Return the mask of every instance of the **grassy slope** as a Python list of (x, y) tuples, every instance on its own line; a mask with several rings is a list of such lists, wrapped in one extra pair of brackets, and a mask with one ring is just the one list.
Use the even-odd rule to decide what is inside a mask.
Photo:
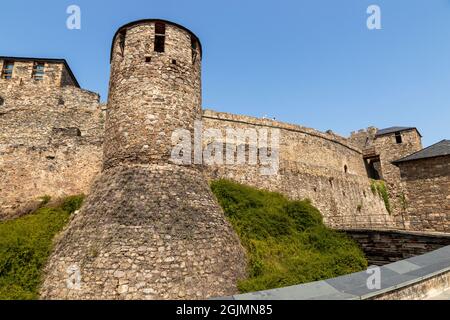
[[(367, 262), (357, 244), (343, 234), (327, 229), (323, 224), (320, 212), (307, 201), (290, 201), (280, 194), (267, 192), (221, 180), (212, 183), (212, 189), (239, 236), (249, 255), (249, 278), (240, 282), (239, 287), (242, 292), (261, 290), (319, 280), (362, 270), (367, 267)], [(47, 206), (39, 209), (33, 214), (14, 220), (0, 223), (0, 300), (9, 299), (36, 299), (41, 277), (41, 273), (51, 251), (53, 238), (67, 223), (71, 214), (81, 206), (83, 196), (68, 197), (57, 206)]]
[(55, 235), (62, 230), (68, 221), (70, 215), (82, 205), (83, 196), (66, 197), (58, 206), (52, 206), (42, 207), (32, 214), (13, 220), (4, 222), (0, 222), (0, 300), (19, 299), (38, 299), (37, 292), (40, 282), (41, 271), (47, 260), (52, 247), (52, 240)]
[(330, 278), (363, 270), (367, 267), (367, 261), (358, 245), (344, 234), (329, 229), (324, 226), (320, 212), (307, 201), (290, 201), (280, 194), (263, 191), (224, 180), (212, 182), (212, 189), (241, 240), (249, 255), (249, 277), (238, 284), (242, 293), (292, 285)]

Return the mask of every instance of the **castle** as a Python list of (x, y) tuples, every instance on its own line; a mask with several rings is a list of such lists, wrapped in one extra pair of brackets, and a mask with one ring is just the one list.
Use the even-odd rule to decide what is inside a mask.
[[(321, 211), (328, 226), (338, 229), (393, 229), (450, 232), (450, 145), (448, 139), (423, 150), (419, 130), (409, 127), (396, 127), (380, 130), (373, 128), (352, 133), (349, 138), (279, 121), (201, 110), (201, 70), (202, 48), (199, 39), (188, 29), (169, 21), (151, 19), (133, 22), (122, 27), (115, 34), (111, 51), (111, 71), (108, 104), (101, 104), (98, 94), (81, 89), (67, 62), (62, 59), (47, 59), (0, 57), (0, 193), (0, 220), (30, 212), (43, 194), (55, 197), (82, 193), (89, 194), (85, 204), (72, 218), (69, 226), (59, 238), (48, 265), (41, 295), (45, 298), (137, 299), (200, 298), (235, 294), (237, 281), (245, 275), (246, 260), (244, 251), (208, 187), (208, 180), (222, 178), (282, 193), (293, 199), (310, 199)], [(259, 165), (181, 165), (170, 162), (173, 131), (181, 127), (194, 135), (194, 121), (202, 121), (204, 130), (212, 128), (217, 130), (276, 129), (280, 131), (278, 175), (260, 175)], [(69, 272), (79, 272), (83, 280), (81, 286), (74, 288), (66, 283)], [(374, 180), (386, 181), (389, 198), (378, 192)], [(250, 142), (235, 141), (236, 147)]]

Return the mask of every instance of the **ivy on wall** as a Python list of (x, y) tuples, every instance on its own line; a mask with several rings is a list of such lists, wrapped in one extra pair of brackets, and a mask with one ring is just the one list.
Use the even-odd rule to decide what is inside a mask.
[(389, 213), (390, 215), (392, 212), (391, 205), (389, 199), (389, 193), (386, 186), (385, 182), (382, 180), (373, 180), (372, 178), (371, 183), (371, 189), (374, 195), (378, 194), (380, 197), (384, 202), (386, 209)]

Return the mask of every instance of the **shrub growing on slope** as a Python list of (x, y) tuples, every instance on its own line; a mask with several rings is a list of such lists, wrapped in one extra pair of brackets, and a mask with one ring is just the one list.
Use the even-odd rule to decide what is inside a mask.
[(344, 234), (327, 228), (323, 223), (321, 214), (308, 200), (302, 201), (290, 201), (281, 194), (258, 190), (250, 187), (241, 185), (225, 180), (219, 180), (211, 184), (212, 189), (247, 251), (249, 262), (249, 277), (238, 284), (241, 293), (281, 287), (326, 279), (367, 269), (367, 261), (358, 245), (351, 239)]
[(37, 292), (40, 282), (41, 271), (46, 262), (52, 247), (52, 240), (55, 235), (62, 230), (68, 221), (71, 214), (81, 207), (84, 196), (73, 196), (63, 200), (56, 206), (46, 206), (39, 209), (32, 214), (13, 220), (4, 222), (0, 222), (0, 300), (17, 299), (38, 299)]

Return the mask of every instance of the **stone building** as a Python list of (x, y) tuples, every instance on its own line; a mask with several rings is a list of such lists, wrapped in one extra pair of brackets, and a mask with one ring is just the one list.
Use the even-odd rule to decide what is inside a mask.
[(0, 219), (26, 213), (34, 208), (38, 197), (50, 195), (56, 198), (70, 194), (87, 193), (93, 178), (100, 170), (103, 139), (103, 106), (99, 103), (100, 98), (98, 94), (81, 89), (66, 61), (62, 59), (40, 59), (0, 57), (0, 68), (1, 72), (0, 89)]
[(405, 195), (403, 201), (409, 224), (408, 228), (412, 230), (449, 232), (450, 228), (450, 140), (442, 140), (442, 141), (408, 156), (393, 162), (400, 170), (402, 185)]
[[(200, 41), (191, 31), (177, 24), (162, 20), (141, 20), (121, 27), (114, 36), (111, 52), (111, 72), (108, 105), (101, 105), (98, 94), (81, 89), (66, 60), (0, 57), (0, 220), (29, 212), (43, 195), (58, 197), (82, 193), (89, 194), (86, 203), (61, 236), (50, 259), (41, 293), (44, 298), (124, 299), (199, 298), (235, 294), (238, 279), (245, 276), (246, 259), (243, 249), (208, 186), (208, 180), (222, 178), (285, 194), (292, 199), (309, 199), (321, 210), (326, 225), (338, 229), (422, 229), (449, 232), (448, 215), (448, 155), (397, 160), (422, 151), (421, 136), (415, 127), (395, 127), (379, 130), (373, 127), (353, 133), (349, 138), (297, 125), (201, 109), (201, 70), (202, 48)], [(204, 131), (211, 129), (219, 131), (228, 143), (227, 130), (279, 130), (279, 169), (276, 175), (260, 175), (261, 164), (176, 164), (171, 158), (173, 132), (181, 128), (194, 138), (196, 121), (201, 121)], [(394, 210), (388, 213), (385, 201), (372, 188), (372, 179), (385, 179)], [(77, 274), (81, 277), (80, 287), (66, 280)], [(235, 140), (235, 147), (249, 147), (254, 142)]]
[(379, 130), (374, 127), (370, 127), (366, 130), (361, 130), (358, 132), (353, 132), (350, 137), (350, 141), (356, 144), (362, 149), (364, 162), (367, 169), (367, 173), (370, 178), (377, 180), (383, 180), (386, 182), (389, 192), (392, 213), (396, 218), (396, 224), (401, 227), (405, 222), (404, 212), (402, 202), (404, 194), (400, 186), (400, 170), (392, 162), (422, 149), (421, 133), (414, 127), (401, 127), (397, 126)]
[(349, 138), (351, 142), (359, 146), (363, 152), (363, 156), (368, 173), (371, 178), (378, 179), (383, 179), (393, 185), (398, 185), (400, 178), (400, 173), (398, 168), (391, 163), (402, 157), (409, 155), (422, 149), (421, 134), (415, 127), (392, 127), (380, 130), (374, 127), (370, 127), (366, 130), (361, 130), (358, 132), (353, 132)]

